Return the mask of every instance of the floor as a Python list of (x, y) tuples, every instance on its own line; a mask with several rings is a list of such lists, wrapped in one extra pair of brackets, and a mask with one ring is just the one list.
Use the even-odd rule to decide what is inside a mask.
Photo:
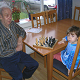
[[(36, 56), (36, 58), (34, 58), (34, 54), (31, 54), (31, 57), (35, 59), (39, 64), (39, 67), (38, 68), (34, 73), (31, 78), (27, 79), (24, 80), (47, 80), (47, 68), (44, 68), (44, 57), (37, 53)], [(52, 73), (57, 76), (57, 78), (58, 76), (60, 80), (67, 80), (58, 74), (54, 72)], [(73, 79), (71, 80), (80, 80), (80, 76), (79, 75)], [(9, 74), (3, 73), (3, 75), (7, 75)], [(4, 80), (10, 80), (8, 79), (1, 79)], [(55, 80), (53, 77), (52, 80)]]

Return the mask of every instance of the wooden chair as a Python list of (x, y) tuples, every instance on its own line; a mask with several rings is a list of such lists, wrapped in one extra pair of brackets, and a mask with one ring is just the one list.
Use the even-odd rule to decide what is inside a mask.
[[(38, 27), (36, 28), (41, 27), (41, 25), (46, 25), (46, 21), (45, 12), (46, 11), (34, 14), (31, 14), (31, 16), (32, 28), (36, 27)], [(44, 66), (46, 69), (46, 56), (44, 56)], [(36, 52), (34, 52), (35, 56), (36, 58)], [(35, 17), (35, 21), (34, 19)], [(42, 24), (42, 22), (43, 22), (43, 23)]]
[(73, 20), (77, 20), (80, 21), (79, 19), (80, 17), (80, 7), (76, 7), (75, 5), (74, 13)]
[[(32, 28), (36, 27), (38, 27), (36, 28), (41, 27), (41, 25), (46, 25), (46, 23), (45, 12), (39, 12), (41, 13), (31, 14), (31, 16)], [(35, 20), (32, 19), (35, 17)], [(43, 22), (43, 23), (40, 22), (44, 21)], [(37, 26), (34, 25), (37, 24)], [(42, 19), (41, 20), (41, 18), (42, 18)]]
[(56, 22), (57, 20), (57, 10), (56, 9), (54, 10), (50, 10), (46, 11), (47, 23), (47, 24)]
[[(72, 65), (70, 70), (70, 74), (68, 76), (68, 71), (65, 65), (63, 65), (63, 63), (55, 59), (53, 59), (53, 71), (57, 72), (59, 74), (69, 80), (71, 80), (75, 77), (80, 74), (80, 66), (79, 68), (80, 64), (80, 59), (76, 70), (74, 70), (74, 67), (77, 59), (78, 53), (80, 49), (80, 37), (79, 37), (76, 49), (73, 60)], [(53, 75), (53, 77), (57, 79), (58, 80), (61, 80), (59, 79), (58, 79), (59, 78)], [(73, 70), (75, 72), (74, 75), (75, 76), (72, 76)]]

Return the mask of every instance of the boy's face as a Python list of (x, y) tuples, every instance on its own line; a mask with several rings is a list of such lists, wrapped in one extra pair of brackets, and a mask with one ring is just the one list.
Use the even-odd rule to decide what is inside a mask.
[(77, 36), (73, 31), (72, 33), (68, 34), (67, 37), (68, 41), (72, 44), (77, 44), (78, 37)]

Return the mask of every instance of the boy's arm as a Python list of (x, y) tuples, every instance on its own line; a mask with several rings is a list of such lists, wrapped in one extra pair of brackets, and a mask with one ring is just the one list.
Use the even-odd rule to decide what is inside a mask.
[(66, 40), (67, 42), (67, 36), (63, 38), (62, 39), (62, 40), (57, 43), (60, 44), (61, 44), (65, 42)]

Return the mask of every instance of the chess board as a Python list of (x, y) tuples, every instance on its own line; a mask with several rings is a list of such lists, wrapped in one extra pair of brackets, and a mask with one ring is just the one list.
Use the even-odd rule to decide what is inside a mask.
[(42, 38), (41, 36), (38, 40), (37, 37), (33, 46), (36, 47), (38, 47), (48, 49), (53, 49), (53, 48), (57, 42), (58, 40), (54, 38), (53, 39), (51, 35), (51, 37), (46, 37), (42, 36)]

